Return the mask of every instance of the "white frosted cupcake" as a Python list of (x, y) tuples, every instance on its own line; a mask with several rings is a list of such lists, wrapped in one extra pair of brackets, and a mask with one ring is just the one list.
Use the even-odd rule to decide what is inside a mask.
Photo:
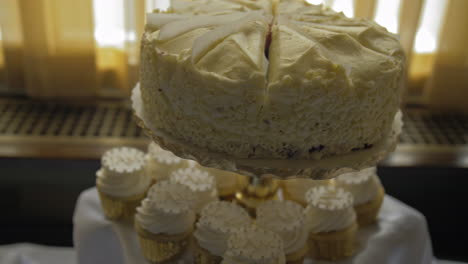
[(153, 263), (163, 263), (172, 261), (182, 254), (189, 243), (195, 220), (195, 213), (192, 209), (194, 203), (196, 199), (195, 194), (186, 186), (166, 181), (161, 181), (151, 187), (146, 198), (142, 201), (141, 206), (137, 208), (137, 213), (135, 219), (135, 225), (143, 255), (149, 261)]
[(285, 259), (283, 243), (281, 238), (277, 234), (272, 231), (260, 228), (253, 225), (251, 226), (237, 229), (229, 236), (227, 249), (223, 257), (222, 264), (282, 264), (286, 263)]
[(217, 192), (216, 187), (216, 181), (214, 176), (205, 171), (203, 171), (195, 167), (190, 167), (192, 168), (179, 169), (172, 172), (169, 178), (171, 182), (178, 183), (186, 186), (190, 188), (197, 196), (197, 200), (194, 206), (194, 209), (197, 214), (199, 214), (204, 205), (212, 201), (218, 200)]
[(356, 212), (359, 226), (363, 227), (371, 224), (375, 222), (384, 198), (384, 189), (376, 173), (376, 167), (372, 167), (361, 171), (342, 174), (336, 178), (336, 184), (352, 193), (354, 200), (354, 208)]
[(234, 203), (223, 201), (214, 201), (209, 203), (202, 209), (199, 220), (196, 225), (196, 229), (194, 233), (195, 243), (195, 264), (205, 264), (220, 263), (227, 247), (227, 241), (232, 231), (241, 227), (246, 227), (252, 224), (252, 220), (247, 212), (240, 206)]
[(147, 168), (147, 172), (152, 178), (154, 182), (160, 181), (168, 178), (171, 172), (177, 169), (182, 168), (188, 167), (188, 160), (182, 159), (178, 157), (171, 152), (163, 149), (160, 146), (153, 142), (148, 145), (148, 153), (146, 154)]
[(151, 179), (147, 174), (145, 170), (145, 164), (144, 153), (138, 149), (125, 147), (114, 148), (104, 153), (101, 162), (102, 168), (96, 172), (96, 186), (98, 191), (101, 203), (105, 216), (110, 219), (133, 219), (135, 208), (139, 205), (140, 201), (144, 198), (151, 183)]
[(307, 243), (308, 235), (307, 228), (305, 224), (305, 218), (303, 212), (303, 207), (298, 203), (291, 201), (270, 200), (259, 205), (256, 210), (256, 221), (257, 225), (265, 229), (273, 231), (281, 237), (283, 242), (286, 261), (289, 264), (302, 264), (307, 251)]
[(350, 192), (344, 190), (344, 189), (333, 186), (321, 186), (310, 189), (306, 194), (306, 199), (308, 204), (304, 212), (306, 224), (309, 231), (309, 251), (312, 257), (318, 259), (331, 260), (335, 260), (350, 256), (354, 254), (355, 239), (357, 228), (356, 215), (353, 209), (353, 198)]
[(284, 197), (287, 200), (291, 200), (296, 202), (300, 204), (305, 207), (307, 204), (305, 197), (305, 194), (310, 188), (318, 186), (326, 186), (331, 184), (333, 180), (315, 180), (304, 178), (296, 178), (294, 179), (290, 179), (282, 180), (281, 183), (282, 188)]

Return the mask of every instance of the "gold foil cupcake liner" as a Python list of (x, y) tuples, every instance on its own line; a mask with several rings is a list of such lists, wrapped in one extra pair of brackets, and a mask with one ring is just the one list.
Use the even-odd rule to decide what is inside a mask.
[(216, 256), (212, 254), (207, 250), (203, 248), (202, 248), (195, 240), (193, 244), (194, 246), (194, 263), (197, 264), (219, 264), (221, 263), (223, 258), (220, 256)]
[(357, 216), (357, 220), (359, 227), (365, 227), (370, 225), (374, 223), (375, 222), (380, 209), (384, 199), (385, 193), (384, 188), (380, 187), (376, 198), (368, 202), (361, 205), (358, 205), (354, 207)]
[(136, 208), (140, 205), (141, 201), (146, 197), (147, 190), (140, 194), (124, 198), (111, 196), (99, 190), (99, 185), (97, 188), (103, 210), (106, 217), (111, 220), (118, 220), (122, 219), (129, 220), (133, 220), (136, 210)]
[(248, 184), (248, 176), (245, 176), (237, 174), (235, 176), (231, 176), (236, 178), (236, 183), (230, 186), (224, 186), (220, 188), (218, 188), (218, 194), (221, 200), (230, 201), (236, 200), (235, 199), (236, 193), (241, 190), (245, 188)]
[(307, 242), (304, 246), (304, 247), (297, 251), (286, 255), (286, 264), (303, 264), (304, 262), (305, 257), (308, 251), (308, 247)]
[(279, 185), (279, 180), (271, 178), (255, 179), (257, 178), (248, 178), (246, 177), (241, 180), (240, 185), (241, 187), (236, 194), (236, 202), (241, 206), (245, 208), (250, 215), (254, 218), (256, 217), (256, 209), (258, 205), (266, 201), (271, 200), (275, 200), (279, 199), (278, 193)]
[(218, 188), (218, 195), (222, 201), (223, 200), (231, 201), (235, 199), (235, 195), (238, 190), (238, 186), (236, 185), (232, 185), (234, 186), (228, 187)]
[(343, 230), (330, 232), (319, 233), (315, 234), (310, 233), (308, 243), (310, 256), (311, 255), (314, 259), (329, 260), (333, 261), (352, 256), (354, 253), (356, 232), (358, 227), (356, 222), (354, 224), (347, 228)]
[(173, 263), (177, 258), (181, 256), (189, 244), (191, 231), (186, 233), (173, 235), (161, 234), (153, 234), (147, 231), (138, 225), (138, 223), (135, 223), (135, 228), (137, 232), (138, 236), (139, 243), (143, 254), (147, 261), (157, 264), (168, 263)]

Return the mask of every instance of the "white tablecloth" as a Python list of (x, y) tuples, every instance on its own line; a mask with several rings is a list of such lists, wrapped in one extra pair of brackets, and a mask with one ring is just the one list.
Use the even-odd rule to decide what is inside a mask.
[(0, 246), (0, 264), (76, 264), (77, 262), (75, 250), (73, 248), (63, 247), (56, 247), (46, 246), (28, 243), (20, 243), (16, 244), (12, 244)]
[[(431, 264), (433, 260), (432, 248), (425, 218), (420, 213), (392, 197), (386, 196), (378, 218), (378, 223), (367, 228), (358, 231), (358, 241), (359, 247), (357, 253), (354, 257), (335, 263), (346, 264)], [(74, 242), (79, 264), (100, 264), (104, 263), (125, 264), (131, 264), (146, 263), (140, 251), (136, 235), (131, 224), (113, 222), (105, 219), (100, 204), (96, 189), (92, 188), (82, 193), (79, 198), (76, 207), (74, 217)], [(306, 259), (306, 264), (324, 264), (329, 262)], [(186, 260), (180, 263), (191, 263)]]

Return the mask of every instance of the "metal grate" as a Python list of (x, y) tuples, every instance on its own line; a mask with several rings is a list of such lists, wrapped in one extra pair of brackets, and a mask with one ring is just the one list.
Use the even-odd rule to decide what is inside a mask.
[(455, 113), (431, 112), (431, 111), (415, 109), (415, 110), (408, 109), (405, 113), (404, 118), (404, 127), (400, 139), (400, 144), (432, 145), (460, 146), (468, 144), (468, 114)]
[[(13, 98), (0, 98), (0, 156), (23, 157), (88, 158), (99, 158), (103, 152), (112, 147), (126, 145), (145, 149), (149, 141), (140, 128), (136, 127), (128, 102), (116, 100), (79, 103), (52, 102)], [(453, 164), (468, 167), (468, 114), (434, 112), (419, 108), (407, 108), (404, 115), (404, 126), (397, 151), (388, 157), (387, 164), (398, 165), (433, 164), (437, 163), (442, 165)]]
[(143, 131), (134, 124), (131, 110), (121, 101), (101, 103), (94, 105), (72, 105), (61, 103), (52, 103), (23, 100), (0, 100), (0, 136), (68, 137), (71, 138), (107, 138), (111, 137), (126, 138), (145, 138)]

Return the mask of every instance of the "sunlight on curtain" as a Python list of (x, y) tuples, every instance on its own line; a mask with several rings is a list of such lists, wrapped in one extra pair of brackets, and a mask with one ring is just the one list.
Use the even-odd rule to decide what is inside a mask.
[(103, 96), (125, 96), (129, 94), (131, 88), (136, 84), (138, 77), (138, 45), (143, 26), (144, 20), (143, 16), (144, 4), (142, 0), (93, 0), (94, 30), (94, 35), (96, 42), (96, 62), (98, 73), (98, 87), (100, 87), (99, 94)]
[(351, 17), (355, 16), (354, 15), (354, 9), (353, 0), (334, 0), (330, 2), (332, 3), (326, 3), (333, 9), (338, 12), (343, 12), (346, 16)]
[(397, 34), (398, 32), (398, 23), (400, 3), (401, 0), (395, 0), (391, 1), (385, 0), (378, 0), (377, 2), (375, 18), (374, 19), (377, 23), (385, 27), (390, 32)]
[(307, 0), (308, 3), (316, 5), (323, 4), (324, 1), (322, 0)]
[(150, 12), (155, 9), (163, 10), (167, 10), (169, 8), (170, 4), (170, 0), (146, 0), (146, 12)]
[(428, 78), (433, 72), (434, 60), (440, 34), (440, 30), (444, 20), (446, 8), (448, 1), (432, 0), (425, 0), (424, 4), (421, 11), (421, 16), (418, 29), (416, 33), (412, 53), (411, 61), (409, 65), (410, 88), (411, 88), (409, 96), (423, 96), (424, 98)]
[(131, 34), (125, 32), (124, 17), (124, 0), (94, 0), (93, 3), (94, 27), (94, 36), (98, 46), (103, 47), (114, 47), (123, 49), (125, 40), (133, 37), (135, 41), (135, 36), (131, 36)]
[(23, 33), (23, 68), (25, 76), (25, 87), (29, 95), (39, 97), (55, 97), (72, 96), (87, 97), (96, 95), (96, 78), (94, 44), (92, 12), (92, 5), (91, 0), (70, 1), (56, 0), (37, 0), (33, 1), (21, 0), (19, 4), (20, 17)]
[(422, 16), (419, 28), (417, 32), (414, 50), (417, 53), (432, 53), (436, 51), (437, 45), (437, 41), (439, 37), (439, 32), (441, 27), (445, 12), (447, 1), (433, 0), (425, 0), (424, 6), (422, 12)]
[[(83, 0), (77, 1), (55, 0), (0, 0), (0, 91), (10, 94), (26, 94), (32, 96), (43, 97), (82, 96), (127, 97), (138, 79), (139, 51), (139, 42), (144, 28), (145, 12), (150, 12), (155, 9), (166, 10), (169, 6), (170, 0)], [(440, 105), (449, 108), (458, 108), (448, 102), (456, 102), (468, 109), (468, 104), (458, 102), (459, 96), (448, 96), (455, 91), (459, 94), (468, 89), (467, 61), (468, 25), (466, 19), (468, 0), (307, 0), (308, 3), (325, 5), (342, 12), (349, 17), (356, 17), (373, 19), (391, 32), (398, 34), (408, 59), (408, 88), (410, 101)]]

